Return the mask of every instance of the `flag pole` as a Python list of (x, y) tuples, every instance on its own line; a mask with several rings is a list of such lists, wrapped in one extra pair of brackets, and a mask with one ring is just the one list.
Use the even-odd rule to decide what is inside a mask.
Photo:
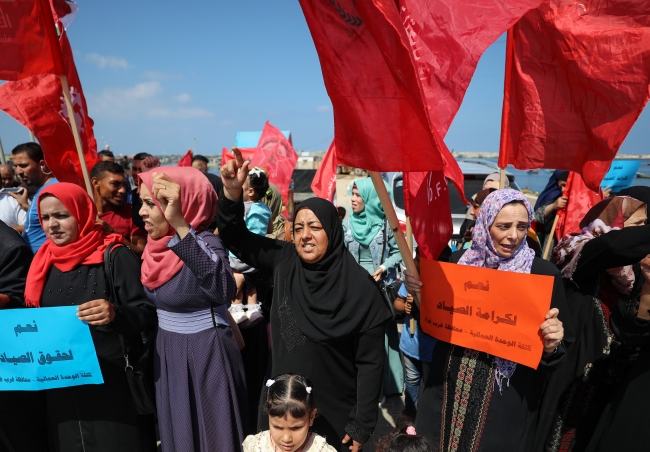
[(552, 228), (549, 234), (546, 239), (546, 242), (543, 255), (543, 259), (547, 261), (548, 257), (555, 233), (557, 225), (559, 218), (560, 217), (556, 214), (555, 218), (553, 222)]
[[(401, 230), (394, 207), (391, 200), (386, 187), (380, 173), (376, 171), (368, 171), (370, 177), (372, 181), (384, 211), (386, 218), (395, 238), (403, 261), (408, 271), (419, 278), (419, 273), (416, 267), (412, 254), (409, 250), (405, 237)], [(419, 296), (413, 297), (417, 307), (420, 308), (420, 301)]]
[(2, 143), (2, 142), (0, 137), (0, 163), (2, 164), (6, 164), (6, 160)]
[[(406, 216), (406, 238), (407, 244), (412, 256), (414, 247), (413, 244), (413, 237), (412, 228), (410, 220), (410, 216)], [(410, 335), (414, 335), (416, 331), (416, 322), (414, 318), (410, 315), (409, 328)]]
[(83, 149), (79, 133), (78, 126), (76, 122), (74, 111), (72, 104), (68, 82), (66, 75), (61, 75), (59, 76), (61, 83), (66, 106), (77, 151), (83, 176), (87, 191), (92, 200), (94, 199), (94, 195), (89, 176), (86, 162), (83, 153)]
[(506, 182), (506, 175), (505, 170), (508, 163), (507, 142), (508, 138), (510, 113), (510, 93), (513, 64), (514, 46), (514, 26), (507, 31), (506, 42), (505, 75), (504, 73), (504, 94), (502, 108), (502, 115), (499, 156), (498, 163), (500, 171), (500, 178), (499, 187), (504, 189)]
[(44, 22), (44, 26), (50, 45), (53, 59), (55, 72), (59, 77), (74, 139), (86, 188), (91, 199), (95, 199), (90, 182), (82, 146), (71, 100), (70, 92), (63, 61), (61, 50), (59, 46), (59, 37), (57, 31), (57, 26), (48, 0), (38, 0), (40, 5), (41, 15)]

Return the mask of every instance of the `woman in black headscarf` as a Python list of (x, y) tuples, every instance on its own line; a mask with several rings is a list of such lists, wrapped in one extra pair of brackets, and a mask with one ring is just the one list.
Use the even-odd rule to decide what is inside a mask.
[[(314, 423), (313, 429), (339, 450), (359, 450), (372, 434), (376, 423), (384, 360), (384, 324), (391, 314), (376, 283), (345, 248), (343, 230), (335, 207), (326, 200), (315, 198), (302, 202), (297, 210), (293, 227), (294, 243), (282, 242), (253, 234), (246, 229), (241, 188), (248, 174), (248, 165), (236, 151), (236, 158), (220, 169), (225, 191), (219, 198), (218, 221), (220, 236), (231, 252), (244, 262), (256, 268), (274, 271), (273, 305), (271, 309), (272, 359), (272, 375), (295, 373), (303, 375), (314, 383), (314, 400), (319, 409), (319, 416)], [(269, 428), (259, 424), (261, 430)]]
[(540, 194), (534, 206), (534, 220), (536, 224), (536, 230), (538, 239), (543, 249), (545, 245), (545, 241), (550, 236), (552, 241), (555, 246), (555, 239), (551, 237), (551, 232), (557, 211), (566, 207), (568, 199), (563, 193), (569, 175), (569, 171), (555, 170), (550, 177), (546, 187)]

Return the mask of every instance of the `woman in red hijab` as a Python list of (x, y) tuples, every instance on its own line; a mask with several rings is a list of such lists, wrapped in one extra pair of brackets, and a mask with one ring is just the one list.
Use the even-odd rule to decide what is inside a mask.
[(124, 360), (119, 336), (124, 335), (126, 343), (134, 347), (142, 344), (141, 333), (154, 329), (156, 322), (156, 313), (153, 304), (146, 296), (139, 280), (140, 262), (134, 253), (124, 246), (118, 246), (112, 252), (112, 276), (119, 304), (115, 305), (107, 300), (109, 296), (103, 264), (105, 251), (109, 244), (122, 241), (121, 235), (105, 234), (102, 227), (95, 223), (97, 216), (96, 205), (81, 187), (68, 183), (57, 183), (49, 186), (42, 191), (37, 201), (40, 221), (48, 239), (36, 254), (27, 277), (25, 299), (28, 307), (78, 306), (78, 319), (89, 324), (104, 380), (102, 385), (86, 385), (46, 390), (48, 420), (56, 452), (74, 452), (155, 451), (153, 416), (140, 416), (134, 410), (124, 368)]

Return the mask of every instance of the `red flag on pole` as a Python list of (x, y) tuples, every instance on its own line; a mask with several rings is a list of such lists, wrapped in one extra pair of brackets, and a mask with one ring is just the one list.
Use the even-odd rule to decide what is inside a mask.
[(269, 181), (278, 187), (282, 195), (284, 205), (288, 206), (288, 192), (292, 176), (298, 157), (292, 145), (280, 130), (274, 127), (267, 120), (254, 155), (251, 161), (250, 167), (257, 166), (266, 170), (269, 178)]
[(191, 167), (192, 165), (193, 154), (192, 150), (188, 150), (186, 154), (180, 159), (177, 165), (177, 166), (184, 167)]
[(53, 47), (57, 45), (56, 41), (51, 41), (46, 29), (44, 16), (41, 7), (42, 3), (38, 0), (15, 0), (11, 1), (0, 2), (0, 79), (14, 81), (35, 75), (61, 73), (60, 66), (53, 56)]
[(597, 193), (589, 189), (585, 184), (580, 174), (574, 172), (570, 172), (564, 192), (564, 194), (568, 199), (566, 208), (558, 211), (557, 214), (558, 219), (555, 232), (557, 240), (572, 232), (580, 232), (579, 224), (589, 210), (604, 198), (601, 190)]
[[(244, 160), (252, 160), (257, 148), (238, 148), (241, 152)], [(222, 148), (222, 161), (221, 165), (224, 165), (230, 160), (236, 159), (235, 158), (234, 154), (229, 150), (225, 148)]]
[[(0, 108), (34, 133), (42, 146), (47, 164), (59, 181), (71, 182), (85, 187), (81, 166), (76, 148), (67, 110), (63, 99), (61, 82), (57, 75), (48, 74), (34, 76), (11, 82), (7, 82), (0, 86)], [(88, 115), (88, 111), (66, 32), (61, 28), (61, 36), (59, 42), (65, 72), (69, 85), (76, 122), (78, 126), (86, 164), (90, 170), (99, 160), (93, 130), (93, 121)]]
[(508, 118), (500, 150), (501, 160), (519, 169), (556, 168), (574, 171), (581, 174), (587, 187), (597, 190), (621, 144), (646, 104), (650, 95), (650, 72), (647, 65), (650, 57), (650, 0), (597, 0), (582, 3), (547, 0), (538, 8), (527, 13), (513, 28), (511, 63), (508, 68), (509, 84), (505, 87), (504, 116)]
[(311, 189), (315, 193), (317, 197), (323, 198), (333, 202), (336, 191), (336, 184), (337, 162), (335, 141), (333, 141), (326, 152), (318, 168), (311, 185)]

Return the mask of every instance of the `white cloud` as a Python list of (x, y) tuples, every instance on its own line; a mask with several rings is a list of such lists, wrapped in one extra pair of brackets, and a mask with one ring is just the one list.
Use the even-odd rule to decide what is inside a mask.
[(108, 68), (112, 68), (127, 69), (129, 65), (128, 65), (127, 61), (123, 58), (112, 56), (107, 56), (101, 55), (97, 53), (90, 53), (85, 55), (85, 60), (95, 65), (101, 69), (108, 67)]
[[(138, 119), (144, 117), (155, 119), (186, 119), (211, 117), (215, 114), (206, 108), (190, 106), (191, 96), (184, 94), (171, 97), (164, 93), (163, 85), (158, 81), (146, 81), (127, 88), (108, 88), (98, 94), (87, 93), (91, 116), (119, 119)], [(177, 102), (182, 102), (186, 104), (183, 108), (179, 107)]]
[(182, 75), (178, 74), (171, 74), (155, 71), (148, 71), (143, 74), (145, 78), (152, 80), (163, 80), (182, 79), (183, 77)]
[(331, 107), (328, 105), (323, 105), (316, 108), (317, 113), (318, 112), (327, 112), (331, 111)]
[(192, 108), (175, 108), (171, 109), (167, 108), (155, 108), (148, 111), (148, 116), (156, 118), (175, 118), (180, 119), (199, 118), (210, 117), (214, 115), (212, 112), (206, 109), (198, 107)]
[(191, 101), (191, 97), (190, 94), (186, 93), (183, 93), (176, 96), (173, 98), (176, 102), (181, 103), (186, 103)]

